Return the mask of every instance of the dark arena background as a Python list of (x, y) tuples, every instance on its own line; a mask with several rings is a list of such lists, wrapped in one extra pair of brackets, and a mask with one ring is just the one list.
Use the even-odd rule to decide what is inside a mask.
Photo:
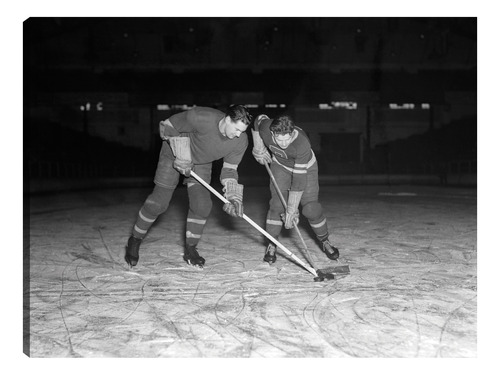
[[(316, 359), (405, 358), (476, 359), (478, 355), (477, 204), (477, 17), (168, 17), (164, 17), (28, 17), (23, 24), (24, 162), (23, 353), (30, 358), (109, 358)], [(191, 268), (182, 259), (188, 202), (185, 185), (179, 184), (168, 210), (155, 223), (142, 243), (140, 263), (132, 269), (124, 261), (125, 245), (142, 204), (151, 191), (160, 149), (159, 122), (174, 114), (200, 105), (224, 110), (231, 104), (245, 104), (254, 117), (265, 112), (270, 117), (288, 113), (310, 138), (319, 166), (320, 197), (330, 229), (331, 240), (341, 250), (338, 262), (325, 258), (303, 216), (298, 223), (315, 264), (349, 266), (351, 273), (323, 282), (314, 282), (312, 275), (281, 250), (275, 264), (264, 263), (265, 237), (246, 222), (223, 213), (221, 201), (212, 194), (213, 208), (198, 249), (207, 260), (204, 269)], [(270, 195), (268, 173), (252, 156), (252, 138), (248, 129), (250, 143), (238, 171), (244, 188), (245, 213), (264, 228)], [(296, 232), (283, 230), (279, 240), (301, 260), (308, 260)], [(219, 175), (222, 162), (215, 162), (211, 186), (222, 193)], [(314, 371), (335, 371), (334, 361), (323, 364)], [(445, 371), (444, 361), (437, 363), (436, 370)]]

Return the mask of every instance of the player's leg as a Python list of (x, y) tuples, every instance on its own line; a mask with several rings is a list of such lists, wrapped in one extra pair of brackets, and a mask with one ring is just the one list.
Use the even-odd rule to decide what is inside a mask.
[(302, 213), (307, 219), (318, 240), (320, 241), (323, 251), (329, 259), (336, 260), (339, 256), (339, 250), (330, 243), (329, 236), (328, 224), (321, 205), (318, 200), (319, 193), (318, 172), (317, 163), (308, 170), (307, 179), (307, 184), (301, 199)]
[(147, 198), (140, 210), (136, 221), (133, 227), (131, 236), (129, 238), (126, 250), (125, 260), (132, 267), (136, 265), (139, 259), (139, 248), (142, 241), (151, 227), (158, 217), (160, 215), (167, 210), (173, 193), (174, 189), (162, 187), (157, 184), (151, 193)]
[(172, 196), (179, 180), (179, 173), (172, 167), (173, 157), (171, 150), (168, 144), (164, 142), (161, 150), (155, 177), (155, 187), (152, 192), (147, 198), (140, 210), (136, 221), (133, 227), (131, 236), (129, 238), (126, 248), (125, 261), (132, 267), (138, 263), (139, 257), (139, 249), (142, 241), (153, 224), (160, 215), (167, 210)]
[[(270, 188), (271, 198), (269, 202), (269, 208), (266, 219), (266, 230), (272, 237), (277, 239), (282, 229), (283, 223), (281, 216), (285, 209), (275, 188), (274, 184), (270, 180)], [(283, 196), (287, 199), (289, 189), (291, 182), (291, 173), (287, 171), (276, 163), (271, 163), (270, 167)], [(276, 261), (276, 246), (273, 242), (269, 241), (268, 242), (263, 260), (271, 264)]]
[[(210, 192), (197, 181), (190, 177), (187, 181), (189, 202), (189, 208), (186, 226), (186, 243), (184, 255), (184, 259), (188, 264), (200, 267), (204, 267), (205, 259), (198, 254), (197, 246), (202, 236), (204, 228), (212, 208), (212, 202)], [(196, 165), (196, 172), (205, 182), (210, 183), (212, 164)]]

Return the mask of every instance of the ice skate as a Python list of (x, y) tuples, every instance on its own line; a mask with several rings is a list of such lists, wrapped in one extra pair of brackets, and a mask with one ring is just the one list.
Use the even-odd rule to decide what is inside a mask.
[(337, 260), (339, 256), (339, 250), (330, 243), (329, 240), (326, 240), (322, 242), (322, 250), (326, 255), (329, 259), (333, 260)]
[(203, 268), (203, 267), (205, 263), (205, 259), (199, 255), (199, 254), (195, 246), (186, 245), (183, 258), (187, 263), (188, 264), (196, 267)]
[(270, 243), (267, 248), (263, 259), (264, 261), (269, 263), (270, 264), (274, 263), (276, 260), (276, 256), (275, 254), (276, 250), (276, 246)]
[(137, 238), (133, 236), (129, 236), (128, 243), (126, 247), (126, 251), (125, 258), (126, 262), (131, 266), (129, 267), (134, 267), (138, 263), (139, 257), (139, 248), (142, 241), (142, 240)]

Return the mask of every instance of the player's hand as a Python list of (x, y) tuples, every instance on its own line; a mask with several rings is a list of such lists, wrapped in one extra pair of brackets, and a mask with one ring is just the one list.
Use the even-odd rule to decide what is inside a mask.
[(225, 197), (229, 203), (224, 203), (223, 210), (228, 214), (233, 217), (243, 217), (243, 194), (244, 186), (237, 183), (236, 179), (230, 179), (225, 182), (224, 193), (225, 191)]
[(286, 229), (291, 229), (296, 225), (299, 223), (299, 212), (298, 210), (294, 212), (289, 212), (287, 211), (281, 215), (282, 220)]
[(244, 203), (234, 200), (228, 203), (224, 203), (223, 210), (231, 216), (234, 217), (243, 217), (244, 213), (243, 212), (243, 204)]
[(173, 165), (175, 169), (176, 169), (182, 174), (187, 177), (189, 177), (192, 169), (193, 168), (193, 164), (192, 162), (183, 160), (176, 158), (174, 161)]
[(299, 210), (298, 208), (304, 191), (289, 191), (288, 196), (288, 200), (286, 209), (284, 214), (280, 215), (283, 221), (286, 229), (290, 229), (299, 222)]
[(272, 159), (270, 154), (268, 150), (264, 148), (265, 149), (259, 149), (255, 147), (254, 147), (252, 151), (252, 154), (257, 162), (263, 165), (268, 164), (272, 162)]

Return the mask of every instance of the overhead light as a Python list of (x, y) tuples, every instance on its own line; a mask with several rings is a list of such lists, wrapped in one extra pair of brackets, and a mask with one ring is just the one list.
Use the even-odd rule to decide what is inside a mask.
[(413, 109), (415, 108), (415, 104), (411, 103), (398, 104), (394, 103), (390, 103), (389, 106), (389, 108), (394, 110), (405, 109)]
[(334, 108), (340, 108), (349, 109), (354, 110), (352, 109), (357, 109), (357, 102), (345, 101), (332, 101), (331, 103)]

